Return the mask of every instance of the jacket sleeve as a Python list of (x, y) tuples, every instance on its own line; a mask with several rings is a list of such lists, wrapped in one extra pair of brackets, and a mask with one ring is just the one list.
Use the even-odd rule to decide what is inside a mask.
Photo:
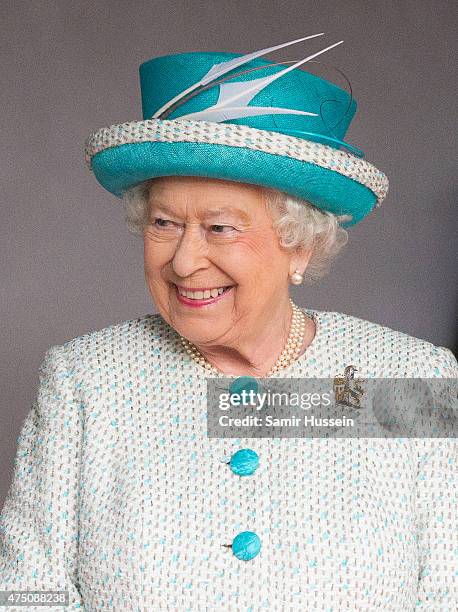
[(25, 605), (5, 608), (19, 612), (26, 610), (48, 611), (65, 610), (85, 610), (77, 584), (78, 558), (78, 519), (79, 477), (82, 441), (82, 414), (73, 392), (71, 373), (67, 366), (64, 345), (49, 348), (40, 367), (38, 393), (22, 425), (18, 439), (12, 480), (0, 517), (0, 591), (67, 591), (69, 605), (36, 606), (29, 602)]
[[(418, 596), (415, 609), (433, 612), (456, 612), (458, 608), (458, 438), (436, 438), (414, 439), (418, 462), (416, 495), (417, 509), (417, 525), (419, 560)], [(457, 360), (449, 349), (435, 346), (433, 358), (434, 377), (457, 378), (458, 373)]]

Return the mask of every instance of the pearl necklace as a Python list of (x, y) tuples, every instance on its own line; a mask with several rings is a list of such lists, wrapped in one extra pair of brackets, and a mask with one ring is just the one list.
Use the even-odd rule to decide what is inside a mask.
[[(280, 370), (287, 367), (296, 360), (300, 353), (304, 337), (306, 316), (298, 306), (290, 299), (289, 301), (292, 307), (293, 311), (289, 335), (284, 348), (278, 359), (264, 377), (268, 377), (274, 374)], [(181, 335), (180, 337), (181, 341), (187, 353), (200, 365), (209, 371), (213, 375), (218, 376), (223, 375), (230, 377), (231, 375), (223, 373), (210, 363), (207, 360), (199, 351), (195, 345)]]

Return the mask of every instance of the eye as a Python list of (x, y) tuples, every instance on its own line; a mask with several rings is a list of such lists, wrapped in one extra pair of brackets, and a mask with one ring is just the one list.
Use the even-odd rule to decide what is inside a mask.
[(226, 228), (230, 231), (231, 230), (237, 231), (236, 230), (233, 226), (215, 224), (210, 226), (215, 232), (216, 233), (221, 233), (219, 234), (225, 233), (229, 233), (224, 231), (224, 228)]
[(153, 222), (153, 225), (157, 227), (167, 228), (171, 226), (167, 224), (171, 224), (172, 226), (172, 222), (169, 221), (161, 218), (155, 218)]

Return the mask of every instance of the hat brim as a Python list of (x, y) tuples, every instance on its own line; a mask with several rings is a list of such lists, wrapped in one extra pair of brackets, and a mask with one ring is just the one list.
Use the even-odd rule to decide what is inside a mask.
[[(351, 215), (351, 220), (340, 223), (344, 227), (353, 226), (370, 213), (377, 204), (377, 194), (359, 181), (329, 168), (282, 154), (268, 152), (246, 147), (215, 143), (147, 140), (107, 146), (89, 155), (89, 163), (96, 178), (103, 187), (119, 198), (126, 190), (148, 179), (164, 176), (198, 176), (260, 185), (276, 189), (306, 200), (318, 207), (338, 215)], [(353, 156), (346, 154), (345, 164), (354, 163), (357, 170), (363, 164), (368, 164)], [(314, 147), (322, 147), (342, 156), (342, 152), (320, 144), (312, 143)]]

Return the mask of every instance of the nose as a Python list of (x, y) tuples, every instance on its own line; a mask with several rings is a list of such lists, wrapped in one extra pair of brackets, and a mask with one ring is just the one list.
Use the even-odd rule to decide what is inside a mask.
[(176, 249), (172, 262), (172, 267), (175, 273), (181, 277), (187, 277), (199, 270), (207, 268), (209, 264), (207, 259), (208, 251), (208, 246), (205, 237), (202, 232), (200, 226), (187, 225), (184, 230)]

